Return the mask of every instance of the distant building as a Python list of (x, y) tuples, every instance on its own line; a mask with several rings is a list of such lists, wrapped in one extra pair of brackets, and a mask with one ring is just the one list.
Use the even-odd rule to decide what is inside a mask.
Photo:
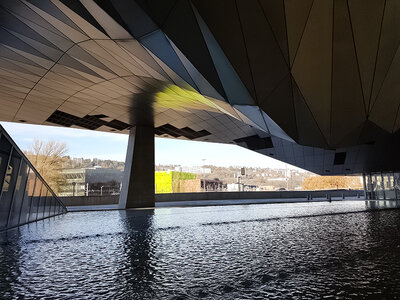
[(79, 169), (64, 169), (60, 172), (64, 178), (65, 182), (64, 183), (60, 188), (58, 196), (84, 196), (85, 194), (85, 190), (86, 184), (85, 180), (86, 174), (84, 167)]
[(73, 161), (77, 163), (82, 163), (83, 162), (83, 158), (72, 158)]
[[(61, 173), (65, 179), (65, 184), (61, 186), (59, 196), (75, 196), (96, 195), (119, 194), (123, 175), (123, 170), (103, 168), (96, 166), (89, 168), (67, 169), (62, 170)], [(198, 179), (196, 174), (187, 172), (167, 171), (157, 171), (155, 174), (155, 189), (156, 193), (172, 193), (191, 192), (214, 191), (222, 191), (226, 190), (226, 185), (218, 179)]]
[(176, 168), (175, 166), (175, 171), (180, 172), (192, 173), (197, 174), (211, 174), (211, 168), (195, 167), (185, 167), (177, 166)]
[(241, 183), (230, 183), (232, 184), (227, 184), (227, 191), (231, 192), (242, 191), (256, 191), (261, 190), (255, 185), (249, 185)]
[(191, 192), (216, 191), (226, 191), (226, 184), (225, 184), (217, 178), (213, 179), (197, 179), (197, 175), (192, 173), (185, 172), (171, 171), (157, 171), (155, 174), (155, 183), (156, 193), (178, 193)]
[(277, 177), (275, 178), (268, 178), (269, 181), (285, 181), (288, 179), (284, 177)]
[(197, 177), (196, 174), (186, 172), (168, 171), (156, 171), (155, 174), (155, 185), (156, 193), (170, 193), (189, 192), (196, 191), (195, 185), (191, 184), (190, 188), (187, 183), (183, 183), (184, 181), (189, 180), (196, 180)]
[(259, 190), (262, 191), (272, 191), (276, 188), (272, 185), (262, 185), (264, 186), (259, 186)]
[(205, 192), (208, 191), (226, 191), (227, 189), (227, 185), (217, 178), (213, 179), (201, 179), (201, 190), (199, 190)]
[(61, 170), (61, 174), (65, 177), (65, 183), (60, 190), (59, 196), (79, 196), (90, 195), (113, 194), (118, 194), (120, 191), (120, 186), (122, 181), (123, 171), (115, 169), (102, 168), (98, 166), (90, 168), (68, 169)]

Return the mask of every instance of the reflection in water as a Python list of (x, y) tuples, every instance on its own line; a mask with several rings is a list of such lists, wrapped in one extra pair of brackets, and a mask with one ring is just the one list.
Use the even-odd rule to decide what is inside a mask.
[(7, 242), (8, 237), (8, 233), (3, 233), (2, 236), (3, 238), (0, 243), (0, 292), (1, 298), (15, 298), (15, 294), (13, 289), (13, 285), (18, 282), (18, 278), (20, 274), (17, 263), (18, 261), (18, 256), (20, 249), (17, 244), (12, 244)]
[(327, 296), (342, 298), (367, 297), (376, 298), (400, 296), (400, 209), (382, 209), (399, 207), (399, 202), (344, 201), (329, 203), (310, 203), (184, 208), (161, 208), (153, 210), (115, 211), (73, 213), (46, 220), (4, 233), (0, 237), (0, 298), (46, 298), (177, 299), (260, 299), (287, 298), (312, 299)]
[(380, 201), (365, 201), (366, 207), (369, 208), (373, 209), (392, 208), (399, 208), (400, 206), (400, 201), (387, 200), (384, 200)]
[(135, 211), (121, 211), (119, 212), (124, 228), (123, 241), (124, 239), (123, 250), (127, 268), (121, 270), (121, 278), (124, 278), (124, 286), (122, 286), (123, 293), (121, 293), (121, 297), (126, 297), (136, 299), (140, 299), (141, 297), (148, 298), (155, 296), (151, 288), (151, 282), (155, 279), (153, 275), (155, 271), (151, 261), (154, 254), (153, 231), (153, 224), (154, 209), (149, 210)]

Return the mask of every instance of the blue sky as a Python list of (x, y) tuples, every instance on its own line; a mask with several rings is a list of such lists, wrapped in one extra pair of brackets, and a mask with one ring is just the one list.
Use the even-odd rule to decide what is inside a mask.
[[(106, 133), (86, 130), (67, 128), (14, 123), (1, 122), (1, 124), (16, 142), (20, 148), (24, 150), (28, 148), (35, 138), (41, 140), (54, 140), (64, 142), (68, 145), (68, 155), (75, 157), (108, 159), (124, 161), (125, 159), (128, 135), (113, 133)], [(170, 139), (156, 138), (155, 143), (155, 154), (156, 164), (175, 164), (185, 166), (200, 166), (204, 164), (210, 164), (218, 166), (265, 167), (276, 168), (285, 168), (285, 164), (277, 160), (240, 147), (235, 145), (200, 142)]]

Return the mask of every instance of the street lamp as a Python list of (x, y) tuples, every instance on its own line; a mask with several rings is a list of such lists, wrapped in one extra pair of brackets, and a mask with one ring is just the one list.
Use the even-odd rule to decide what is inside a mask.
[(104, 186), (101, 186), (100, 192), (101, 190), (101, 197), (103, 193), (102, 190)]

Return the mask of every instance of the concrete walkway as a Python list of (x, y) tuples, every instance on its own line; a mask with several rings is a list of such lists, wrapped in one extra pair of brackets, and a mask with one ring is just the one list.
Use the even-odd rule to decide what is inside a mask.
[(108, 205), (97, 205), (79, 206), (67, 206), (68, 212), (88, 211), (109, 210), (118, 210), (118, 204), (110, 204)]
[[(327, 198), (323, 198), (308, 200), (301, 198), (289, 198), (287, 199), (243, 199), (221, 200), (207, 200), (185, 201), (158, 202), (154, 203), (156, 208), (175, 207), (185, 207), (208, 206), (236, 205), (264, 204), (285, 203), (320, 202), (326, 202)], [(118, 204), (112, 204), (108, 205), (104, 205), (82, 206), (67, 206), (69, 212), (86, 211), (109, 210), (114, 210), (118, 209)], [(338, 197), (339, 198), (332, 198), (332, 201), (336, 201), (357, 200), (365, 201), (366, 200), (355, 197), (349, 197), (344, 200)]]

